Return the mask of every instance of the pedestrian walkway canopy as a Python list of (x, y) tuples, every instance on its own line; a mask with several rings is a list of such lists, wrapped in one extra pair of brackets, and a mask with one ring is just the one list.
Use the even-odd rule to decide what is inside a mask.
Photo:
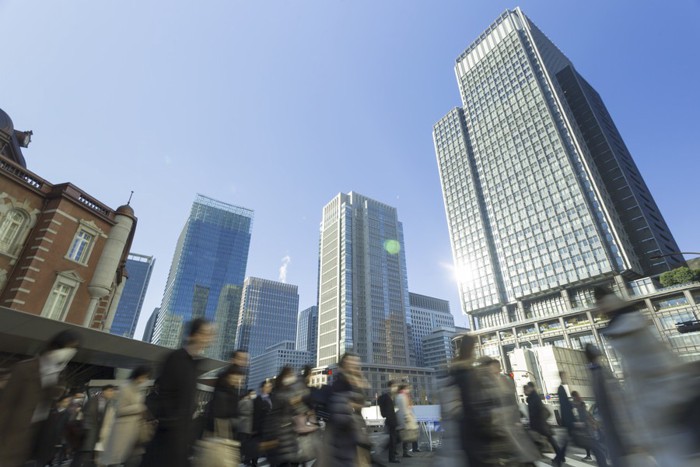
[[(82, 337), (82, 347), (71, 361), (79, 364), (116, 368), (133, 368), (140, 365), (158, 366), (172, 349), (120, 336), (110, 334), (99, 330), (88, 328), (2, 307), (0, 307), (0, 353), (21, 357), (21, 358), (34, 356), (43, 349), (47, 342), (56, 334), (68, 328)], [(205, 358), (200, 361), (200, 371), (209, 372), (224, 367), (228, 363), (218, 360)]]

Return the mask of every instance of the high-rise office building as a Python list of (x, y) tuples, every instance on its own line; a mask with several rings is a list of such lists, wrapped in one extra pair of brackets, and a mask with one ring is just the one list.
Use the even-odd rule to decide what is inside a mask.
[(313, 358), (314, 364), (316, 356), (318, 339), (318, 307), (314, 305), (299, 312), (297, 327), (296, 348), (298, 350), (310, 352)]
[(127, 279), (125, 283), (117, 309), (110, 327), (110, 333), (113, 334), (133, 338), (136, 326), (138, 322), (155, 261), (154, 257), (131, 253), (127, 257), (126, 265)]
[(454, 318), (450, 311), (449, 302), (445, 300), (409, 292), (409, 299), (410, 305), (409, 309), (408, 330), (409, 338), (412, 344), (412, 348), (415, 364), (420, 367), (434, 367), (434, 365), (427, 363), (424, 356), (423, 338), (428, 335), (434, 330), (441, 327), (454, 328)]
[(299, 297), (298, 286), (275, 281), (252, 277), (247, 277), (243, 286), (239, 320), (235, 343), (236, 348), (247, 350), (251, 358), (262, 354), (267, 348), (283, 341), (295, 341), (296, 335)]
[[(334, 367), (343, 353), (350, 351), (358, 354), (362, 361), (362, 370), (370, 385), (368, 394), (379, 394), (384, 391), (389, 380), (403, 381), (411, 384), (414, 388), (413, 399), (422, 403), (435, 399), (435, 370), (413, 366), (407, 329), (410, 317), (408, 285), (402, 224), (395, 208), (353, 192), (338, 195), (324, 207), (321, 225), (319, 260), (319, 326), (317, 367)], [(315, 383), (323, 382), (325, 376), (317, 375)]]
[(213, 355), (222, 349), (222, 341), (233, 340), (231, 320), (235, 320), (238, 306), (230, 303), (232, 286), (242, 287), (244, 281), (252, 229), (253, 211), (209, 198), (198, 194), (191, 208), (189, 217), (179, 237), (169, 274), (154, 334), (154, 343), (168, 347), (176, 347), (181, 344), (183, 325), (189, 320), (200, 317), (212, 320), (217, 319), (218, 337), (210, 352), (212, 356), (226, 359), (227, 355)]
[(151, 314), (147, 322), (145, 327), (143, 336), (142, 341), (150, 343), (153, 339), (153, 336), (160, 308), (156, 307)]
[[(462, 309), (470, 315), (472, 328), (482, 334), (482, 352), (500, 356), (517, 345), (548, 343), (547, 339), (572, 346), (566, 316), (577, 316), (576, 322), (594, 319), (585, 309), (591, 305), (593, 284), (609, 283), (624, 295), (628, 286), (625, 279), (656, 274), (682, 264), (676, 243), (600, 96), (575, 68), (571, 61), (518, 9), (505, 12), (457, 58), (455, 69), (463, 107), (454, 109), (435, 125), (433, 133), (457, 275)], [(532, 320), (536, 317), (550, 334), (544, 337)], [(585, 338), (600, 343), (596, 330)], [(523, 320), (529, 320), (528, 326), (517, 327)]]
[(297, 374), (305, 365), (313, 364), (311, 352), (295, 349), (295, 341), (282, 341), (267, 348), (260, 354), (250, 359), (250, 367), (248, 375), (248, 387), (259, 387), (260, 383), (265, 380), (276, 377), (284, 366), (291, 366)]
[(366, 364), (377, 364), (406, 366), (410, 364), (406, 322), (409, 304), (403, 230), (395, 208), (353, 192), (347, 194), (340, 193), (324, 207), (321, 228), (319, 287), (319, 323), (318, 366), (334, 365), (345, 351), (355, 351)]

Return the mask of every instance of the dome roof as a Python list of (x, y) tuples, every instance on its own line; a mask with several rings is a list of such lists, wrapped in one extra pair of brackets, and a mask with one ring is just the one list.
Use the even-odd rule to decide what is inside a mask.
[(127, 204), (128, 205), (123, 205), (119, 207), (116, 209), (116, 213), (126, 215), (132, 217), (134, 216), (134, 211), (132, 207), (131, 209), (131, 206)]
[(7, 113), (0, 109), (0, 132), (4, 133), (5, 137), (9, 137), (13, 134), (14, 130), (13, 122)]

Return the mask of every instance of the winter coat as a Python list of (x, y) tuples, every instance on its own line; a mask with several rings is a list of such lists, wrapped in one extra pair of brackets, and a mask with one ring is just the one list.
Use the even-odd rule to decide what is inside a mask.
[(23, 465), (29, 457), (37, 427), (32, 425), (32, 417), (38, 405), (48, 398), (42, 389), (39, 368), (39, 358), (34, 358), (16, 364), (13, 368), (8, 382), (0, 397), (0, 467), (14, 467)]
[(153, 407), (156, 413), (152, 414), (158, 419), (158, 425), (154, 438), (148, 446), (142, 462), (142, 467), (152, 466), (185, 467), (190, 465), (189, 459), (194, 438), (194, 424), (193, 417), (195, 410), (196, 380), (199, 375), (196, 360), (184, 349), (179, 349), (170, 353), (164, 363), (161, 375), (157, 382), (158, 394), (154, 401)]
[(560, 385), (557, 392), (560, 404), (561, 425), (571, 431), (574, 427), (575, 418), (572, 404), (568, 397), (566, 390), (563, 385)]
[(264, 439), (272, 441), (274, 447), (268, 456), (273, 464), (295, 463), (299, 461), (299, 454), (298, 435), (295, 430), (294, 417), (305, 414), (310, 410), (301, 400), (308, 391), (303, 384), (293, 384), (289, 386), (281, 386), (272, 391), (272, 408), (266, 421), (264, 429)]
[(637, 420), (639, 420), (649, 439), (648, 447), (660, 465), (684, 466), (698, 464), (688, 464), (686, 458), (689, 453), (700, 455), (700, 448), (695, 444), (690, 432), (679, 421), (679, 415), (688, 409), (688, 404), (698, 395), (692, 382), (695, 375), (689, 374), (681, 359), (656, 337), (652, 331), (654, 325), (638, 311), (633, 311), (628, 307), (629, 311), (616, 315), (603, 332), (612, 347), (619, 355), (625, 371), (627, 396)]
[(125, 463), (134, 452), (137, 446), (141, 425), (144, 421), (144, 414), (146, 407), (144, 403), (145, 395), (134, 381), (131, 381), (120, 387), (119, 394), (116, 404), (116, 417), (109, 437), (106, 443), (105, 450), (100, 459), (100, 463), (106, 465), (120, 464)]
[[(87, 452), (95, 451), (97, 443), (106, 439), (104, 435), (109, 433), (109, 427), (104, 426), (106, 421), (109, 426), (110, 422), (104, 418), (114, 409), (115, 402), (111, 400), (104, 400), (100, 395), (91, 399), (84, 410), (84, 416), (83, 421), (85, 432), (83, 443), (81, 450)], [(100, 401), (103, 401), (102, 406), (100, 409)], [(111, 417), (112, 423), (115, 419)]]
[(272, 402), (271, 397), (266, 398), (262, 396), (258, 396), (253, 402), (254, 407), (253, 424), (253, 434), (261, 437), (263, 430), (264, 425), (265, 427), (265, 422), (272, 408)]
[(541, 434), (544, 436), (549, 436), (553, 434), (551, 428), (547, 422), (546, 413), (547, 410), (542, 402), (539, 394), (533, 389), (531, 393), (527, 397), (529, 420), (529, 425), (532, 430)]
[(385, 426), (390, 429), (396, 429), (398, 425), (398, 421), (394, 403), (392, 396), (389, 392), (385, 392), (379, 397), (378, 404), (380, 408), (381, 415), (385, 418)]
[(318, 467), (356, 467), (358, 460), (358, 447), (369, 445), (369, 440), (364, 429), (364, 422), (360, 414), (354, 410), (353, 404), (364, 405), (365, 396), (359, 388), (353, 387), (345, 376), (341, 372), (332, 385), (328, 409), (329, 411), (329, 419), (324, 443), (328, 449), (328, 465), (322, 465)]
[[(226, 425), (237, 431), (238, 404), (239, 400), (238, 389), (229, 385), (225, 376), (221, 376), (217, 381), (213, 395), (209, 413), (207, 415), (207, 429), (211, 432), (215, 432), (215, 419), (223, 419), (228, 422)], [(216, 433), (217, 436), (228, 438), (232, 438), (233, 430), (229, 433)]]
[(239, 401), (238, 406), (238, 433), (251, 435), (253, 432), (254, 403), (254, 400), (249, 398), (244, 398)]
[(398, 393), (395, 399), (395, 405), (397, 409), (396, 415), (397, 423), (397, 429), (402, 430), (407, 428), (407, 421), (409, 414), (410, 409), (408, 397), (402, 393)]

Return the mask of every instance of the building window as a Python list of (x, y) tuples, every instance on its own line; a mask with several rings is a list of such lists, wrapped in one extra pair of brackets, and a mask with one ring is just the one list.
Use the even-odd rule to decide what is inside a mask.
[(43, 315), (48, 318), (60, 321), (64, 319), (70, 303), (75, 288), (64, 283), (58, 282), (55, 285), (46, 304)]
[(67, 258), (71, 260), (82, 264), (86, 264), (92, 249), (96, 236), (93, 234), (86, 231), (87, 230), (80, 229), (76, 234), (70, 247)]
[(7, 212), (0, 225), (0, 251), (13, 255), (17, 249), (18, 245), (18, 241), (21, 237), (21, 233), (28, 221), (29, 217), (22, 210), (14, 209)]
[(76, 292), (83, 280), (75, 271), (63, 271), (59, 272), (44, 306), (41, 315), (54, 320), (64, 321), (67, 315)]

